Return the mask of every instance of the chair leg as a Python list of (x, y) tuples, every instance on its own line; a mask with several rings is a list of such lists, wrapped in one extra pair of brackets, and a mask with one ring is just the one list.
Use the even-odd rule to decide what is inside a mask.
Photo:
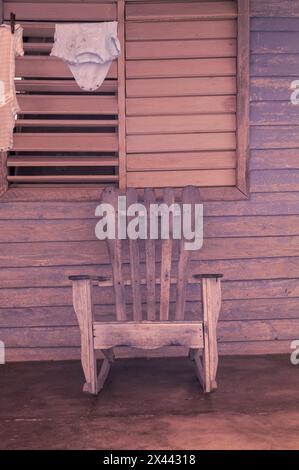
[(113, 348), (105, 350), (101, 350), (102, 354), (103, 353), (104, 357), (99, 374), (97, 378), (97, 394), (102, 390), (109, 374), (111, 368), (111, 364), (113, 363), (115, 358), (114, 355)]
[(208, 393), (217, 388), (216, 377), (218, 365), (217, 333), (216, 333), (221, 303), (221, 280), (206, 278), (202, 280), (202, 298), (203, 308), (204, 330), (204, 347), (203, 356), (204, 386), (205, 393)]
[(93, 338), (93, 329), (92, 324), (93, 318), (92, 307), (93, 309), (92, 296), (92, 288), (90, 280), (79, 280), (73, 282), (73, 303), (79, 325), (81, 336), (81, 360), (86, 382), (83, 388), (83, 391), (93, 394), (97, 394), (97, 364), (94, 347)]
[(103, 360), (99, 374), (97, 378), (97, 388), (96, 393), (98, 394), (103, 388), (110, 371), (111, 365), (111, 364), (107, 358), (104, 358)]
[(190, 349), (189, 352), (189, 358), (194, 364), (195, 372), (203, 390), (205, 391), (205, 377), (204, 372), (201, 355), (201, 350), (197, 349)]

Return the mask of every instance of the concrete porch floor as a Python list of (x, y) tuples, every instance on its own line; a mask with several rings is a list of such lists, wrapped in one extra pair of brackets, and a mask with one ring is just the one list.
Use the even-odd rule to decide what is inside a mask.
[(105, 388), (97, 398), (82, 393), (83, 379), (80, 362), (31, 363), (8, 364), (0, 367), (1, 386), (0, 391), (0, 449), (172, 449), (176, 450), (199, 449), (299, 449), (299, 367), (292, 366), (288, 356), (262, 357), (225, 357), (220, 359), (218, 382), (219, 390), (209, 396), (204, 396), (195, 377), (192, 364), (185, 358), (157, 359), (124, 359), (116, 361)]

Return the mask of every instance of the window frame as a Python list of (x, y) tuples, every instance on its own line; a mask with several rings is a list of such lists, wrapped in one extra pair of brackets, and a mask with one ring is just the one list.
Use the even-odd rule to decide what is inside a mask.
[[(237, 40), (237, 128), (236, 132), (237, 144), (236, 186), (226, 187), (209, 187), (199, 188), (203, 201), (241, 200), (249, 197), (248, 169), (249, 157), (249, 140), (250, 124), (249, 117), (250, 95), (250, 0), (237, 0), (238, 11), (237, 24), (238, 35)], [(0, 202), (21, 201), (89, 201), (98, 200), (104, 186), (77, 184), (67, 186), (56, 184), (48, 185), (44, 184), (34, 185), (9, 185), (7, 181), (6, 152), (0, 152)], [(122, 190), (126, 190), (126, 127), (125, 104), (125, 59), (123, 53), (118, 60), (118, 86), (119, 126), (119, 185)], [(124, 51), (125, 43), (125, 0), (117, 0), (119, 35)], [(2, 1), (0, 1), (0, 19), (2, 19), (1, 11)]]

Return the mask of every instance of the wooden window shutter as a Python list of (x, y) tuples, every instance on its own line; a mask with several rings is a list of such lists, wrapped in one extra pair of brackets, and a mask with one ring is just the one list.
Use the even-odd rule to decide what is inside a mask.
[[(16, 70), (16, 84), (21, 112), (17, 119), (13, 150), (7, 154), (8, 182), (16, 184), (42, 184), (94, 183), (104, 185), (119, 181), (118, 102), (118, 61), (113, 62), (106, 80), (96, 92), (88, 93), (82, 91), (76, 83), (67, 65), (59, 59), (49, 56), (52, 47), (55, 23), (60, 22), (96, 22), (117, 20), (121, 11), (116, 1), (108, 0), (96, 3), (90, 2), (58, 3), (52, 2), (36, 3), (24, 2), (14, 3), (4, 2), (4, 18), (8, 21), (11, 10), (15, 12), (17, 20), (24, 27), (24, 44), (25, 56), (17, 59)], [(124, 9), (124, 1), (118, 3)]]
[[(246, 92), (242, 96), (244, 101), (237, 103), (239, 62), (237, 55), (249, 48), (249, 28), (245, 28), (247, 33), (241, 42), (238, 33), (248, 11), (248, 0), (231, 1), (139, 2), (132, 0), (127, 2), (126, 13), (126, 89), (127, 187), (179, 187), (190, 185), (205, 187), (234, 187), (244, 181), (237, 172), (245, 172), (243, 153), (247, 152), (248, 136), (244, 127), (248, 126)], [(246, 57), (243, 66), (242, 81), (249, 71)], [(242, 152), (241, 165), (237, 161)]]

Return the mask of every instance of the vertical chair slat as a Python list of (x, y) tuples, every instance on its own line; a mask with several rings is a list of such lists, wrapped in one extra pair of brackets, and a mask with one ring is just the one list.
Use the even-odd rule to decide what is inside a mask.
[(150, 205), (155, 203), (155, 191), (151, 188), (146, 188), (144, 192), (144, 203), (147, 210), (147, 222), (148, 220), (147, 229), (147, 238), (145, 244), (146, 270), (147, 299), (147, 319), (150, 321), (154, 321), (156, 318), (156, 300), (155, 296), (156, 288), (156, 263), (155, 240), (150, 239)]
[[(186, 250), (184, 245), (186, 240), (183, 233), (179, 245), (179, 259), (177, 273), (177, 284), (176, 301), (175, 316), (175, 320), (179, 321), (184, 319), (185, 312), (186, 290), (188, 279), (188, 272), (189, 264), (191, 256), (191, 251)], [(191, 205), (192, 215), (194, 215), (194, 204), (198, 203), (200, 198), (198, 189), (190, 186), (183, 189), (182, 197), (182, 201), (183, 205), (182, 210), (187, 210), (187, 208), (184, 209), (184, 204), (188, 204)], [(183, 211), (182, 213), (182, 221), (183, 219)]]
[(116, 227), (115, 240), (107, 239), (107, 244), (111, 262), (112, 266), (112, 270), (115, 294), (116, 308), (116, 317), (118, 321), (124, 321), (127, 319), (126, 314), (124, 283), (122, 272), (122, 240), (118, 238), (118, 197), (122, 195), (118, 188), (111, 187), (107, 187), (103, 192), (102, 197), (102, 202), (110, 204), (114, 207), (116, 218)]
[[(169, 308), (170, 290), (171, 274), (172, 252), (172, 244), (173, 246), (171, 223), (171, 216), (170, 218), (170, 230), (169, 239), (162, 240), (161, 263), (161, 280), (160, 303), (160, 321), (167, 321), (169, 318)], [(163, 193), (164, 193), (164, 204), (170, 206), (174, 203), (175, 199), (175, 195), (174, 190), (170, 188), (166, 188)]]
[[(133, 319), (136, 321), (142, 320), (142, 312), (141, 298), (140, 279), (141, 277), (140, 272), (140, 263), (139, 240), (132, 240), (130, 237), (129, 241), (130, 259), (131, 281), (132, 292), (133, 302)], [(138, 203), (138, 195), (136, 189), (132, 188), (127, 189), (127, 206)], [(128, 221), (133, 218), (132, 216), (128, 217)]]

